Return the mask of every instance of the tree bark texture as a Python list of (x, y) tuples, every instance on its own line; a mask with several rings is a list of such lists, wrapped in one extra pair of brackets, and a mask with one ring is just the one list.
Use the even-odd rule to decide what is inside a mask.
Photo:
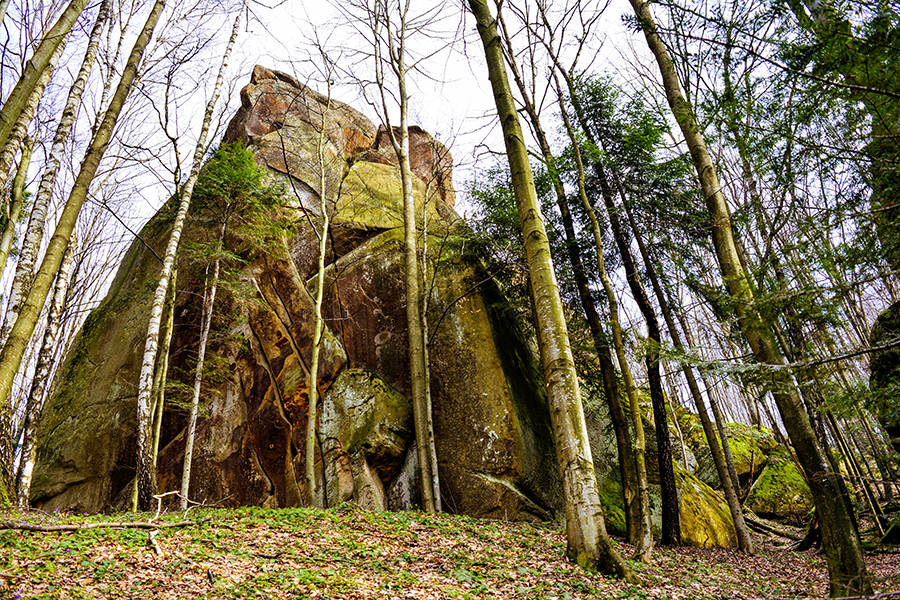
[(668, 102), (688, 145), (699, 179), (711, 220), (713, 242), (725, 285), (734, 303), (741, 329), (757, 360), (764, 365), (770, 365), (772, 392), (787, 431), (810, 486), (822, 530), (822, 537), (830, 578), (830, 592), (833, 597), (871, 594), (872, 588), (854, 525), (854, 519), (842, 500), (838, 476), (834, 473), (817, 440), (790, 373), (784, 369), (784, 361), (778, 349), (770, 326), (755, 312), (751, 289), (735, 248), (728, 208), (704, 140), (691, 108), (685, 100), (671, 59), (653, 21), (648, 1), (630, 0), (660, 70)]
[(581, 304), (591, 332), (615, 436), (620, 471), (627, 541), (635, 545), (639, 542), (641, 523), (641, 509), (636, 471), (628, 428), (628, 420), (620, 397), (618, 380), (612, 357), (608, 336), (602, 325), (599, 313), (591, 292), (566, 194), (548, 138), (542, 126), (538, 112), (527, 92), (525, 81), (514, 59), (512, 42), (501, 14), (498, 19), (507, 49), (506, 56), (518, 88), (552, 182), (566, 237), (566, 250)]
[(562, 119), (572, 145), (577, 167), (578, 189), (580, 201), (590, 220), (598, 266), (598, 275), (607, 295), (614, 345), (631, 411), (632, 422), (635, 432), (635, 441), (633, 447), (633, 453), (636, 469), (639, 511), (641, 522), (637, 543), (637, 556), (644, 562), (650, 561), (653, 545), (649, 503), (649, 486), (645, 455), (646, 441), (642, 419), (642, 413), (625, 351), (619, 315), (617, 294), (613, 287), (606, 270), (602, 234), (598, 220), (586, 192), (584, 166), (574, 129), (567, 115), (561, 90), (558, 89), (558, 98)]
[(579, 389), (549, 247), (537, 200), (532, 173), (505, 68), (501, 42), (494, 19), (490, 13), (486, 0), (468, 0), (484, 47), (490, 80), (504, 136), (518, 212), (522, 227), (528, 262), (545, 378), (558, 463), (566, 500), (568, 556), (584, 566), (620, 576), (631, 581), (638, 581), (608, 539), (598, 493)]
[(10, 193), (11, 199), (8, 214), (6, 214), (6, 223), (0, 243), (0, 273), (4, 270), (11, 249), (16, 227), (25, 199), (25, 185), (34, 143), (27, 136), (23, 141), (20, 160)]
[(159, 334), (165, 300), (193, 190), (198, 178), (207, 146), (207, 140), (215, 106), (219, 97), (229, 56), (237, 38), (239, 30), (239, 19), (238, 15), (222, 60), (212, 96), (207, 104), (190, 174), (181, 191), (179, 205), (163, 259), (163, 263), (151, 305), (149, 322), (138, 385), (137, 412), (137, 483), (138, 495), (136, 508), (146, 510), (150, 508), (152, 497), (156, 492), (155, 469), (153, 458), (151, 420), (151, 399), (154, 370), (158, 349)]
[(0, 344), (4, 343), (18, 315), (21, 302), (30, 289), (34, 273), (34, 268), (43, 234), (48, 207), (77, 112), (83, 92), (97, 56), (101, 33), (110, 15), (109, 0), (103, 0), (90, 33), (86, 50), (78, 73), (70, 89), (45, 162), (42, 176), (32, 203), (30, 218), (23, 237), (14, 277), (10, 292), (10, 298), (0, 337)]
[(56, 338), (59, 330), (61, 316), (65, 306), (77, 241), (74, 237), (66, 251), (56, 279), (41, 348), (39, 353), (26, 404), (23, 432), (23, 440), (19, 466), (17, 474), (17, 498), (19, 507), (26, 508), (30, 506), (30, 489), (37, 450), (36, 443), (37, 426), (43, 409), (46, 388), (53, 363), (53, 357), (57, 342)]
[[(41, 265), (35, 276), (32, 288), (23, 303), (20, 313), (0, 354), (0, 401), (5, 405), (10, 402), (12, 385), (46, 299), (67, 247), (81, 209), (87, 197), (90, 187), (110, 140), (119, 115), (130, 93), (142, 57), (165, 5), (165, 0), (157, 0), (151, 10), (147, 20), (134, 45), (108, 109), (96, 133), (93, 137), (50, 241)], [(12, 483), (7, 481), (2, 484), (8, 490)]]
[[(32, 101), (32, 97), (41, 77), (44, 76), (53, 61), (54, 56), (88, 3), (88, 0), (72, 0), (63, 11), (53, 26), (45, 34), (27, 63), (19, 80), (0, 108), (0, 147), (4, 152), (11, 141), (11, 135), (22, 113)], [(5, 184), (6, 170), (1, 175)]]

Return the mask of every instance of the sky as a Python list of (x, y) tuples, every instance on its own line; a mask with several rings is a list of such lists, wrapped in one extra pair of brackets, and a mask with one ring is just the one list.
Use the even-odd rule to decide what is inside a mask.
[[(449, 147), (454, 157), (456, 187), (461, 190), (477, 174), (477, 170), (497, 160), (502, 149), (502, 142), (481, 45), (471, 15), (462, 16), (462, 3), (446, 3), (434, 28), (442, 37), (435, 42), (434, 36), (413, 36), (410, 41), (411, 54), (432, 54), (410, 78), (411, 124), (419, 125)], [(247, 81), (254, 63), (291, 73), (304, 82), (314, 70), (311, 60), (315, 55), (312, 43), (317, 37), (347, 73), (334, 79), (333, 96), (361, 111), (377, 123), (381, 120), (362, 95), (359, 85), (351, 83), (353, 76), (365, 77), (371, 70), (372, 61), (360, 55), (370, 47), (350, 23), (348, 17), (327, 0), (317, 1), (288, 0), (270, 9), (258, 7), (240, 45), (238, 56)], [(595, 69), (611, 68), (621, 63), (621, 50), (627, 50), (629, 36), (622, 25), (621, 16), (628, 6), (624, 0), (615, 0), (605, 11), (601, 27), (606, 31), (607, 41), (592, 46), (583, 61), (593, 61)], [(431, 10), (432, 5), (442, 4), (415, 0), (413, 10)], [(454, 41), (447, 47), (448, 38)]]

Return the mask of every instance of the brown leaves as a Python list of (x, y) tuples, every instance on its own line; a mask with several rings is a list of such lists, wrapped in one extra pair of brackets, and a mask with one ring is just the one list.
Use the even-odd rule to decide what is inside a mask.
[[(75, 533), (0, 531), (0, 598), (64, 597), (93, 598), (347, 598), (441, 599), (446, 598), (653, 598), (660, 599), (821, 597), (828, 591), (824, 561), (813, 553), (795, 553), (776, 547), (760, 537), (754, 540), (759, 552), (750, 558), (730, 549), (656, 549), (650, 565), (632, 564), (646, 584), (640, 587), (586, 572), (565, 559), (565, 533), (550, 527), (417, 513), (369, 513), (342, 507), (326, 511), (301, 509), (271, 510), (254, 509), (202, 511), (211, 520), (198, 528), (163, 529), (154, 537), (164, 554), (158, 555), (148, 543), (147, 531), (108, 529), (83, 529)], [(899, 555), (879, 555), (870, 559), (870, 569), (885, 591), (898, 584), (886, 578), (899, 572)], [(66, 517), (66, 522), (87, 523), (91, 518)], [(619, 544), (625, 556), (633, 553), (632, 548)]]

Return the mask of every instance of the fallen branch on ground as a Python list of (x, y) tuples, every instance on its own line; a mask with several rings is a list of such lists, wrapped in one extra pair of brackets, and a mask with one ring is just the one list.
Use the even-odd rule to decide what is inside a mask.
[(748, 513), (744, 513), (744, 519), (749, 527), (761, 533), (773, 534), (793, 540), (800, 541), (804, 539), (804, 535), (784, 529)]
[(0, 530), (17, 530), (45, 532), (77, 531), (81, 530), (103, 528), (116, 528), (120, 529), (129, 528), (155, 529), (181, 527), (197, 525), (209, 519), (202, 519), (197, 521), (182, 521), (169, 523), (161, 522), (156, 523), (140, 522), (105, 522), (74, 524), (52, 525), (42, 525), (27, 523), (19, 523), (8, 521), (0, 521)]

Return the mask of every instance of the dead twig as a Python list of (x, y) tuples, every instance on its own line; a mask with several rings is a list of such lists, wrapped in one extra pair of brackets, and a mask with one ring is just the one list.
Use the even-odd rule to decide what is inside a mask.
[(202, 519), (197, 521), (183, 521), (168, 523), (162, 522), (158, 523), (138, 522), (105, 522), (74, 524), (52, 525), (40, 525), (28, 523), (19, 523), (8, 521), (0, 521), (0, 530), (17, 530), (41, 532), (51, 532), (74, 531), (102, 528), (124, 529), (128, 528), (147, 529), (154, 529), (184, 527), (199, 524), (209, 519)]

